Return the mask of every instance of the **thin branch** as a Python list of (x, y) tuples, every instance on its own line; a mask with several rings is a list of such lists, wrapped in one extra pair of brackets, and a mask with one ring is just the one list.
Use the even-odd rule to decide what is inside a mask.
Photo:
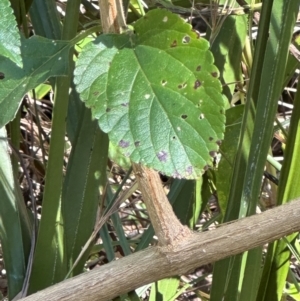
[(103, 301), (108, 300), (144, 285), (164, 278), (183, 274), (205, 264), (213, 262), (245, 251), (275, 240), (300, 230), (300, 198), (292, 202), (266, 211), (260, 214), (242, 219), (211, 231), (189, 235), (181, 240), (174, 248), (166, 247), (152, 247), (128, 256), (73, 278), (69, 279), (23, 299), (25, 301), (37, 301), (41, 300), (54, 301), (62, 300), (66, 301), (79, 299), (83, 301)]

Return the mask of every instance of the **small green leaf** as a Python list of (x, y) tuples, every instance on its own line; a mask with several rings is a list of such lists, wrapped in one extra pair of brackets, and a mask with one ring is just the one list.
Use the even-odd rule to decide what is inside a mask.
[(99, 125), (103, 131), (109, 133), (110, 141), (121, 149), (123, 154), (133, 161), (158, 170), (167, 175), (177, 178), (198, 178), (211, 163), (214, 156), (223, 137), (225, 119), (223, 98), (221, 94), (221, 85), (218, 79), (219, 72), (213, 64), (213, 58), (207, 41), (199, 37), (180, 17), (164, 10), (153, 10), (134, 24), (135, 35), (102, 35), (93, 42), (87, 45), (79, 57), (75, 71), (75, 83), (82, 100), (92, 109), (93, 117), (99, 119)]
[(23, 68), (18, 67), (10, 60), (0, 55), (0, 128), (13, 119), (17, 111), (23, 96), (30, 90), (36, 87), (52, 76), (66, 75), (68, 68), (68, 56), (70, 44), (64, 41), (56, 41), (36, 36), (34, 36), (28, 40), (22, 39), (21, 51), (24, 64)]
[(20, 67), (22, 67), (22, 60), (20, 47), (21, 45), (19, 32), (17, 27), (17, 23), (13, 14), (13, 10), (10, 6), (10, 0), (0, 0), (0, 20), (1, 18), (0, 27), (0, 54), (3, 56), (8, 58), (15, 63)]

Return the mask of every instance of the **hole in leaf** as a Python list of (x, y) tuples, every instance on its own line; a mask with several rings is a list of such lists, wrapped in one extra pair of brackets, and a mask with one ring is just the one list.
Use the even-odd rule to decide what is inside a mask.
[(158, 156), (159, 161), (164, 162), (168, 161), (167, 160), (167, 156), (168, 156), (167, 152), (163, 151), (161, 151), (157, 153), (157, 158)]
[(128, 102), (126, 103), (122, 103), (121, 106), (126, 107), (128, 107), (129, 103)]
[(214, 138), (213, 137), (209, 137), (209, 141), (213, 141)]
[(167, 83), (167, 81), (166, 80), (162, 80), (161, 83), (164, 87)]
[(177, 46), (177, 42), (178, 41), (174, 40), (171, 45), (171, 47), (176, 47)]
[(5, 78), (5, 74), (2, 72), (0, 72), (0, 80), (4, 79)]
[(205, 165), (204, 167), (204, 171), (207, 171), (209, 169), (209, 165)]
[(119, 142), (119, 146), (123, 148), (127, 148), (128, 147), (130, 143), (128, 141), (124, 141), (123, 139)]
[(216, 143), (218, 146), (221, 146), (222, 142), (222, 140), (217, 140)]
[(111, 110), (112, 109), (108, 108), (107, 107), (106, 112), (110, 112)]
[(189, 36), (184, 36), (182, 40), (182, 43), (185, 44), (189, 43), (191, 39)]
[(173, 135), (172, 140), (176, 140), (176, 136), (174, 136)]
[(136, 147), (140, 146), (140, 141), (135, 141), (134, 143)]
[(199, 71), (197, 72), (201, 71), (201, 66), (199, 66), (201, 65), (197, 66), (196, 71)]
[(181, 117), (182, 119), (186, 119), (188, 116), (186, 114), (182, 114)]
[(178, 89), (182, 89), (183, 87), (183, 85), (179, 84), (178, 87)]
[(205, 118), (204, 114), (202, 112), (199, 116), (200, 121), (201, 120)]
[(201, 82), (197, 79), (194, 84), (194, 89), (197, 89), (201, 86)]
[(213, 72), (210, 74), (214, 77), (218, 77), (218, 73), (217, 72)]
[(209, 154), (211, 157), (216, 157), (217, 153), (216, 151), (210, 151)]
[(169, 21), (168, 20), (168, 17), (166, 16), (165, 16), (162, 21), (165, 22)]

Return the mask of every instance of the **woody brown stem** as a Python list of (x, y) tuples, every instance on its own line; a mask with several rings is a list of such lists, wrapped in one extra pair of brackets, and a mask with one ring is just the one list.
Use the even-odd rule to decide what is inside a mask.
[[(181, 238), (190, 235), (190, 230), (186, 227), (182, 225), (175, 215), (162, 187), (158, 173), (141, 165), (132, 163), (139, 185), (139, 187), (142, 192), (143, 198), (147, 208), (149, 215), (160, 245), (165, 246), (175, 245)], [(122, 31), (122, 27), (126, 26), (121, 0), (99, 0), (100, 11), (101, 15), (101, 21), (104, 33), (119, 33)]]
[(163, 189), (160, 178), (157, 172), (141, 165), (133, 163), (133, 168), (135, 172), (143, 198), (147, 208), (149, 215), (160, 245), (163, 246), (169, 245), (175, 246), (179, 240), (191, 234), (191, 231), (187, 227), (182, 225), (175, 215), (171, 206)]
[(121, 33), (122, 29), (126, 28), (126, 23), (124, 17), (123, 9), (122, 4), (122, 0), (99, 0), (100, 14), (101, 18), (101, 22), (103, 30), (103, 33)]

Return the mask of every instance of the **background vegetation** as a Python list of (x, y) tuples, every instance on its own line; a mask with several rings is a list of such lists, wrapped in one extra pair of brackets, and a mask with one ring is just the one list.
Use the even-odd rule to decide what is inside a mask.
[[(123, 34), (103, 35), (103, 1), (72, 0), (64, 1), (44, 0), (24, 1), (2, 0), (0, 4), (0, 173), (1, 243), (6, 274), (2, 279), (2, 294), (12, 300), (15, 296), (24, 297), (85, 271), (156, 244), (156, 239), (129, 160), (143, 163), (160, 171), (168, 198), (179, 220), (195, 231), (201, 231), (281, 205), (300, 196), (299, 179), (299, 135), (300, 93), (297, 89), (298, 59), (296, 24), (300, 1), (191, 1), (185, 0), (122, 1), (127, 22), (122, 28)], [(118, 298), (132, 300), (183, 300), (190, 298), (205, 300), (299, 300), (299, 242), (297, 233), (275, 242), (197, 269), (188, 275), (166, 279), (147, 285)], [(167, 151), (169, 137), (178, 143)], [(148, 107), (148, 97), (153, 97), (153, 107)], [(192, 25), (196, 33), (179, 16)], [(182, 134), (169, 129), (182, 129)], [(135, 150), (144, 145), (143, 151)], [(195, 151), (188, 153), (196, 145)]]

